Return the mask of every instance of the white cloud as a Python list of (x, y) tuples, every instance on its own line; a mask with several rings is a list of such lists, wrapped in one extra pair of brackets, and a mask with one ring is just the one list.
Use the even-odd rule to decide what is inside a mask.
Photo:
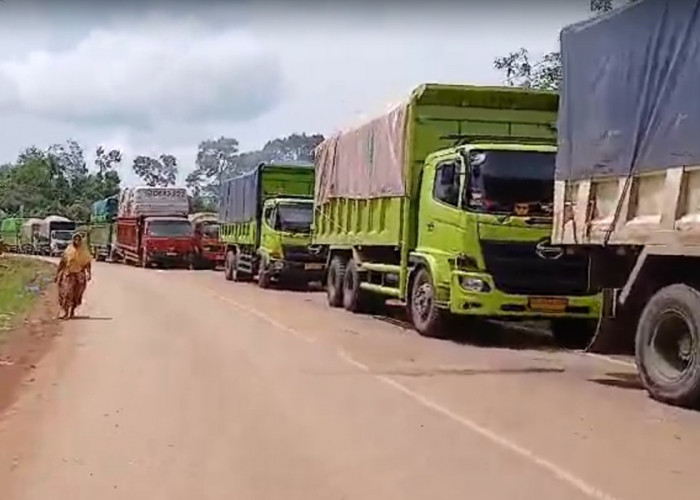
[(162, 22), (149, 24), (148, 29), (96, 29), (72, 49), (61, 52), (34, 51), (21, 58), (0, 63), (0, 90), (4, 90), (0, 106), (42, 117), (75, 122), (89, 122), (106, 125), (126, 125), (138, 128), (164, 121), (182, 122), (225, 118), (230, 121), (249, 120), (275, 107), (283, 97), (284, 85), (281, 68), (275, 54), (265, 51), (243, 30), (234, 30), (211, 33), (191, 22)]

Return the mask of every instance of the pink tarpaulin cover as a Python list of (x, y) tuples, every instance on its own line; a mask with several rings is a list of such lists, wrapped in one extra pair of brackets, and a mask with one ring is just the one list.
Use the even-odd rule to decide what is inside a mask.
[(332, 198), (343, 198), (360, 199), (403, 196), (405, 192), (404, 163), (406, 123), (408, 103), (403, 103), (385, 114), (356, 128), (340, 133), (325, 140), (316, 148), (316, 201), (321, 204)]

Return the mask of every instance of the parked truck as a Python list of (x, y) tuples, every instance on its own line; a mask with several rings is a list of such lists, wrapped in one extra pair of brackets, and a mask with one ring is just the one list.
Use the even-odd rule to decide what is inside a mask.
[(568, 254), (550, 245), (555, 157), (557, 95), (512, 88), (427, 84), (416, 89), (407, 100), (373, 121), (325, 140), (316, 150), (316, 173), (314, 242), (330, 248), (326, 287), (329, 305), (355, 311), (369, 309), (391, 297), (405, 302), (414, 327), (425, 336), (443, 336), (447, 318), (549, 319), (554, 336), (565, 345), (583, 345), (594, 333), (600, 305), (598, 293), (589, 283), (587, 258)]
[(89, 222), (85, 227), (87, 242), (95, 259), (99, 261), (107, 260), (111, 256), (113, 247), (116, 240), (116, 219), (118, 211), (119, 196), (115, 195), (98, 201), (93, 204)]
[(559, 152), (556, 169), (553, 242), (592, 260), (592, 281), (603, 290), (603, 314), (598, 333), (589, 347), (596, 352), (634, 351), (641, 381), (654, 398), (676, 405), (695, 406), (700, 402), (700, 140), (700, 102), (696, 94), (700, 84), (700, 1), (641, 0), (589, 21), (562, 30), (563, 84), (559, 118)]
[(112, 251), (112, 260), (126, 262), (144, 267), (159, 266), (167, 266), (190, 267), (193, 250), (193, 230), (188, 218), (189, 205), (186, 190), (182, 188), (135, 187), (124, 189), (120, 195), (116, 225), (116, 241)]
[(76, 228), (76, 223), (66, 217), (55, 215), (51, 215), (42, 220), (38, 227), (38, 231), (35, 236), (34, 240), (35, 250), (36, 254), (52, 256), (60, 256), (71, 241), (74, 232)]
[(257, 284), (265, 289), (273, 282), (308, 283), (322, 279), (326, 258), (322, 247), (312, 244), (314, 170), (313, 165), (288, 165), (264, 163), (252, 171), (223, 182), (220, 199), (220, 238), (225, 246), (226, 254), (224, 275), (226, 279), (235, 281), (250, 280), (257, 276)]
[(189, 219), (193, 227), (194, 236), (193, 247), (194, 252), (193, 261), (193, 265), (198, 268), (216, 268), (224, 264), (225, 256), (224, 247), (219, 238), (219, 224), (217, 214), (203, 212), (189, 215)]
[(42, 223), (42, 219), (34, 218), (29, 218), (23, 222), (20, 231), (20, 252), (26, 254), (33, 254), (37, 253), (38, 245), (37, 241), (38, 239), (39, 228)]
[(26, 220), (25, 218), (13, 217), (4, 218), (0, 223), (0, 240), (2, 240), (5, 251), (19, 253), (21, 248), (20, 237), (22, 225)]

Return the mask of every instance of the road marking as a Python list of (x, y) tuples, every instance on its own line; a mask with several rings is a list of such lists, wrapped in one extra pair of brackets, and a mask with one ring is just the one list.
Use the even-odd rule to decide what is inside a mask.
[(588, 352), (582, 352), (581, 354), (591, 357), (595, 358), (615, 364), (631, 368), (636, 368), (636, 363), (618, 359), (606, 355)]
[(551, 473), (560, 480), (567, 483), (586, 495), (597, 500), (616, 500), (614, 497), (596, 488), (574, 474), (499, 434), (463, 416), (458, 414), (414, 391), (393, 379), (384, 375), (372, 374), (368, 366), (354, 359), (345, 351), (340, 348), (337, 353), (342, 360), (362, 371), (369, 374), (374, 378), (409, 397), (420, 404), (444, 416), (492, 442), (513, 453), (520, 456)]
[[(497, 445), (527, 460), (550, 473), (563, 482), (568, 484), (589, 497), (598, 500), (616, 500), (615, 497), (593, 486), (567, 470), (523, 447), (508, 438), (450, 410), (401, 384), (393, 379), (383, 375), (372, 374), (368, 366), (349, 355), (346, 351), (339, 349), (336, 354), (344, 361), (359, 370), (368, 374), (379, 381), (411, 398), (423, 406), (457, 423)], [(238, 309), (265, 321), (273, 326), (293, 335), (309, 343), (313, 343), (315, 340), (255, 309), (220, 294), (210, 287), (206, 287), (214, 296), (232, 305)], [(619, 363), (625, 362), (609, 358)]]
[(314, 343), (315, 339), (307, 336), (294, 329), (283, 324), (256, 309), (240, 303), (230, 298), (220, 294), (210, 287), (206, 287), (214, 296), (223, 301), (246, 313), (254, 316), (266, 322), (279, 329), (291, 334), (296, 337), (301, 339), (308, 343)]

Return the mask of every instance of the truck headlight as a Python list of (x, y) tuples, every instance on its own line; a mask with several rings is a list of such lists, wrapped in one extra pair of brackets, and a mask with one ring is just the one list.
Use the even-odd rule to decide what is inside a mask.
[(467, 291), (476, 292), (489, 292), (491, 289), (487, 282), (480, 278), (468, 276), (460, 276), (459, 281), (460, 287)]

